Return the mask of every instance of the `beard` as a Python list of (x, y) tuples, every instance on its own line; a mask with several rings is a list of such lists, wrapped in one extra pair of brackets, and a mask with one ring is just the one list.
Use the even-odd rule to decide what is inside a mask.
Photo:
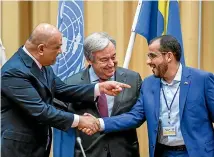
[(163, 78), (168, 69), (168, 64), (165, 62), (162, 63), (156, 66), (155, 67), (156, 70), (153, 70), (154, 76), (158, 78)]

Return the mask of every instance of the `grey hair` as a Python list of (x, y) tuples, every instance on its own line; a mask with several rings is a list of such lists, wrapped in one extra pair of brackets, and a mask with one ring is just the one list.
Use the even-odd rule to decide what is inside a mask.
[(116, 49), (116, 41), (110, 36), (105, 32), (96, 32), (94, 33), (93, 33), (87, 37), (85, 38), (84, 43), (84, 54), (87, 60), (92, 60), (94, 59), (92, 54), (94, 53), (92, 52), (100, 51), (104, 49), (108, 46), (109, 42), (113, 42), (112, 43), (115, 47)]

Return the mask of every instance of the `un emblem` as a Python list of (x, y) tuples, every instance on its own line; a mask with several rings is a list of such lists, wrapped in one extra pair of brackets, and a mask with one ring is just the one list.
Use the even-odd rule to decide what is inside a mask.
[(57, 24), (60, 31), (62, 32), (63, 36), (62, 41), (63, 43), (62, 48), (62, 52), (57, 58), (56, 64), (53, 67), (54, 70), (57, 76), (58, 76), (63, 80), (72, 75), (78, 72), (84, 68), (84, 64), (83, 45), (84, 35), (83, 28), (84, 24), (83, 13), (83, 2), (81, 1), (77, 1), (71, 0), (73, 1), (60, 1), (59, 4), (58, 20), (58, 24)]

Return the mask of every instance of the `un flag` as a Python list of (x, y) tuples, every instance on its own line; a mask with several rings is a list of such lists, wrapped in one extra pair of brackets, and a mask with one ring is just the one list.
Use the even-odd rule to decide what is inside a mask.
[[(63, 35), (62, 41), (63, 43), (62, 48), (62, 52), (57, 58), (56, 64), (52, 66), (55, 74), (63, 80), (72, 75), (78, 72), (84, 68), (83, 42), (84, 38), (84, 32), (83, 27), (84, 29), (83, 8), (83, 1), (75, 1), (59, 1), (58, 18), (58, 22), (57, 24), (59, 29)], [(53, 145), (53, 157), (74, 157), (75, 137), (75, 129), (69, 129), (68, 132), (63, 132), (54, 128)]]
[(83, 68), (84, 68), (84, 62), (83, 47), (84, 33), (83, 26), (84, 28), (83, 9), (83, 1), (60, 1), (59, 3), (58, 20), (58, 24), (57, 24), (60, 31), (62, 32), (63, 36), (62, 40), (63, 42), (62, 49), (62, 53), (57, 57), (57, 61), (53, 68), (57, 76), (64, 80), (68, 77), (78, 72)]

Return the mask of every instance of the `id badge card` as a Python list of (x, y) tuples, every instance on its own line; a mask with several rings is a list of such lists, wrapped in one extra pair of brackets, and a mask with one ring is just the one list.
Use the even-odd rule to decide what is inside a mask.
[(169, 126), (165, 127), (162, 127), (163, 132), (163, 136), (175, 136), (176, 134), (176, 130), (175, 126)]
[(162, 117), (161, 122), (161, 124), (162, 136), (176, 136), (176, 128), (175, 123), (170, 123), (169, 125), (168, 120), (169, 122), (168, 116), (162, 116), (161, 119)]

